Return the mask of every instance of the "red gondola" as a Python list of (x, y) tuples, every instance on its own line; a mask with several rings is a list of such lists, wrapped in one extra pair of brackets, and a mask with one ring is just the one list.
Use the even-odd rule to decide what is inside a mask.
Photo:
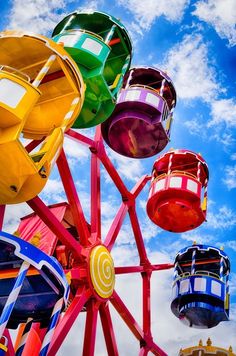
[(147, 212), (150, 219), (156, 224), (165, 230), (178, 233), (187, 231), (198, 227), (206, 219), (207, 201), (208, 168), (206, 163), (200, 154), (196, 154), (188, 150), (178, 149), (180, 150), (171, 150), (160, 157), (156, 161), (153, 168), (151, 188), (147, 205)]

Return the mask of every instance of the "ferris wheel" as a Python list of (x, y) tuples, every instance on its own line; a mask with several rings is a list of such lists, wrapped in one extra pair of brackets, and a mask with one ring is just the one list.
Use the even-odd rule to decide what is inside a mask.
[[(109, 15), (100, 12), (84, 13), (77, 12), (69, 15), (58, 24), (54, 30), (52, 39), (39, 35), (17, 31), (7, 31), (0, 34), (0, 115), (1, 119), (0, 129), (0, 204), (1, 228), (4, 221), (5, 205), (26, 202), (33, 211), (30, 215), (23, 217), (16, 232), (12, 234), (0, 232), (0, 313), (0, 355), (56, 355), (65, 338), (80, 313), (86, 314), (83, 344), (83, 355), (94, 355), (97, 323), (100, 316), (108, 356), (119, 355), (115, 329), (110, 310), (111, 304), (140, 344), (140, 355), (152, 354), (162, 356), (167, 355), (153, 339), (151, 327), (151, 277), (153, 272), (174, 268), (172, 312), (183, 322), (194, 327), (212, 327), (229, 318), (229, 277), (230, 265), (227, 255), (219, 249), (209, 246), (195, 244), (180, 251), (174, 263), (154, 264), (150, 262), (144, 242), (136, 208), (136, 201), (145, 186), (150, 183), (150, 192), (147, 201), (147, 214), (154, 223), (167, 231), (182, 232), (196, 228), (205, 221), (207, 208), (208, 167), (201, 155), (184, 149), (171, 150), (155, 159), (152, 174), (144, 175), (131, 190), (127, 188), (106, 152), (104, 141), (116, 152), (130, 158), (144, 158), (154, 156), (165, 148), (169, 141), (174, 108), (176, 104), (176, 93), (171, 78), (162, 70), (150, 67), (130, 67), (132, 55), (132, 45), (127, 31), (120, 21)], [(90, 182), (91, 187), (90, 210), (91, 220), (87, 221), (63, 146), (65, 134), (71, 141), (71, 145), (82, 144), (91, 154)], [(142, 325), (138, 323), (116, 290), (116, 275), (138, 273), (142, 276)], [(112, 252), (126, 215), (129, 217), (140, 261), (138, 265), (115, 267)], [(121, 197), (121, 203), (106, 236), (102, 237), (101, 198), (101, 166), (106, 170)], [(47, 206), (38, 195), (44, 188), (55, 163), (68, 201)], [(75, 129), (96, 126), (95, 137), (90, 138)], [(18, 332), (14, 347), (8, 330), (16, 328)]]

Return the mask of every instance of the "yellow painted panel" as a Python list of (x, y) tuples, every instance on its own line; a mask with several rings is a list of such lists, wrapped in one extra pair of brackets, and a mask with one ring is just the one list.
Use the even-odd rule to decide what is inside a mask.
[(115, 281), (115, 276), (114, 265), (113, 260), (108, 250), (104, 246), (100, 245), (93, 248), (90, 257), (90, 275), (93, 287), (96, 292), (100, 297), (104, 298), (108, 298), (112, 295), (114, 287)]
[[(0, 204), (13, 204), (23, 202), (33, 198), (35, 196), (41, 192), (46, 183), (53, 165), (60, 152), (63, 141), (63, 130), (60, 128), (54, 130), (51, 136), (48, 137), (38, 153), (36, 153), (29, 155), (19, 140), (17, 140), (0, 145)], [(39, 159), (36, 158), (37, 155)]]
[(51, 66), (47, 66), (48, 71), (37, 88), (42, 94), (40, 99), (35, 107), (31, 108), (24, 126), (23, 131), (25, 137), (39, 139), (51, 133), (54, 128), (62, 126), (65, 114), (69, 111), (73, 98), (79, 98), (78, 103), (70, 120), (67, 121), (67, 129), (71, 126), (79, 114), (84, 100), (85, 86), (80, 72), (76, 64), (73, 60), (63, 48), (62, 46), (43, 36), (24, 33), (19, 31), (7, 31), (0, 34), (0, 63), (13, 67), (23, 72), (29, 77), (32, 83), (52, 55), (56, 55), (56, 60), (51, 62)]

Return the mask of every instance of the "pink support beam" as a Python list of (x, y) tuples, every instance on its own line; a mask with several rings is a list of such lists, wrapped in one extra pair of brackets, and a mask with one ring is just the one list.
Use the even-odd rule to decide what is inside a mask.
[(94, 355), (95, 345), (96, 332), (97, 328), (97, 324), (98, 308), (100, 303), (96, 302), (96, 300), (95, 299), (91, 299), (87, 306), (86, 305), (87, 311), (86, 322), (84, 339), (83, 352), (83, 356), (92, 356)]
[(150, 350), (146, 347), (141, 347), (139, 354), (139, 356), (147, 356), (149, 351)]
[(143, 309), (143, 328), (145, 335), (146, 336), (150, 338), (152, 337), (151, 334), (151, 290), (150, 283), (151, 273), (149, 272), (150, 273), (143, 272), (142, 275), (142, 288), (143, 294), (142, 292), (143, 299), (142, 297)]
[(133, 231), (136, 243), (140, 258), (140, 262), (141, 264), (148, 263), (150, 264), (148, 260), (144, 243), (141, 230), (140, 228), (138, 219), (134, 204), (133, 205), (129, 207), (129, 213), (131, 224)]
[(74, 252), (75, 256), (80, 260), (82, 259), (82, 256), (86, 256), (87, 254), (86, 250), (82, 248), (82, 247), (79, 242), (75, 240), (73, 236), (69, 233), (50, 210), (43, 202), (39, 197), (36, 197), (26, 202), (33, 210), (51, 230), (54, 234), (58, 236), (59, 240)]
[(0, 230), (2, 230), (3, 226), (5, 211), (5, 205), (0, 205)]
[(174, 267), (174, 264), (170, 263), (165, 263), (167, 264), (158, 264), (152, 265), (152, 270), (155, 271), (165, 270), (170, 269)]
[(109, 306), (108, 302), (101, 304), (101, 305), (99, 309), (100, 316), (105, 340), (107, 349), (107, 353), (111, 356), (119, 356), (114, 330), (110, 313)]
[(167, 264), (146, 265), (134, 266), (116, 267), (115, 268), (115, 273), (118, 274), (135, 273), (139, 273), (144, 272), (147, 270), (157, 271), (170, 269), (174, 267), (174, 264), (166, 263)]
[(57, 326), (54, 333), (47, 356), (55, 356), (60, 347), (70, 330), (78, 315), (81, 311), (85, 304), (88, 300), (92, 294), (90, 290), (87, 289), (82, 292), (80, 296), (76, 296), (60, 321)]
[[(93, 241), (95, 242), (96, 240), (100, 242), (101, 240), (101, 199), (100, 172), (100, 161), (97, 156), (97, 150), (96, 148), (96, 153), (95, 151), (94, 153), (92, 149), (91, 166), (91, 233)], [(101, 130), (96, 129), (95, 139), (97, 149), (98, 148), (99, 144), (101, 140)]]
[(110, 299), (111, 302), (114, 307), (118, 313), (122, 318), (131, 331), (137, 339), (141, 341), (142, 340), (144, 339), (144, 333), (143, 331), (134, 318), (121, 299), (116, 292), (117, 291), (114, 291), (112, 296)]
[(57, 165), (68, 201), (70, 205), (71, 211), (76, 228), (79, 235), (80, 242), (83, 246), (87, 246), (90, 235), (88, 228), (87, 222), (86, 222), (82, 208), (73, 179), (71, 174), (64, 150), (63, 149), (57, 161)]
[(37, 146), (43, 142), (44, 138), (40, 140), (33, 140), (28, 144), (25, 146), (26, 151), (29, 153), (34, 150)]
[(154, 355), (159, 356), (168, 356), (158, 345), (153, 342), (150, 342), (149, 347), (149, 349)]
[(142, 177), (136, 184), (131, 191), (131, 192), (133, 195), (135, 199), (140, 193), (146, 184), (151, 178), (151, 176), (146, 175)]
[(85, 145), (90, 148), (91, 147), (95, 147), (95, 142), (91, 139), (85, 136), (74, 130), (70, 129), (65, 133), (65, 134), (76, 141), (79, 141), (80, 143)]
[(143, 331), (134, 318), (121, 299), (115, 291), (114, 291), (112, 296), (110, 300), (114, 307), (122, 318), (131, 331), (134, 335), (140, 342), (140, 343), (145, 345), (148, 349), (154, 353), (154, 355), (161, 356), (168, 356), (161, 348), (154, 343), (153, 344), (152, 338), (145, 336), (144, 332)]
[(110, 228), (105, 239), (104, 244), (110, 252), (115, 242), (121, 227), (128, 209), (127, 205), (124, 203), (122, 203), (116, 215)]
[(115, 274), (121, 274), (134, 273), (138, 273), (143, 272), (145, 267), (143, 265), (141, 266), (131, 266), (119, 267), (115, 267)]
[(103, 165), (107, 171), (113, 181), (115, 185), (119, 191), (123, 199), (126, 200), (130, 197), (131, 194), (126, 187), (117, 171), (112, 163), (108, 157), (105, 150), (103, 145), (100, 145), (99, 147), (98, 156), (100, 159)]

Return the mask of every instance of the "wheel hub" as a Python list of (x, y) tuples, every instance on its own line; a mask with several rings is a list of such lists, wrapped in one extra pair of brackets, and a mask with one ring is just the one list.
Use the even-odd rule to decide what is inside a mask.
[(89, 264), (90, 276), (91, 282), (94, 290), (98, 296), (105, 299), (109, 298), (112, 294), (114, 289), (115, 279), (115, 273), (113, 260), (108, 250), (103, 245), (98, 245), (92, 249), (90, 256)]

